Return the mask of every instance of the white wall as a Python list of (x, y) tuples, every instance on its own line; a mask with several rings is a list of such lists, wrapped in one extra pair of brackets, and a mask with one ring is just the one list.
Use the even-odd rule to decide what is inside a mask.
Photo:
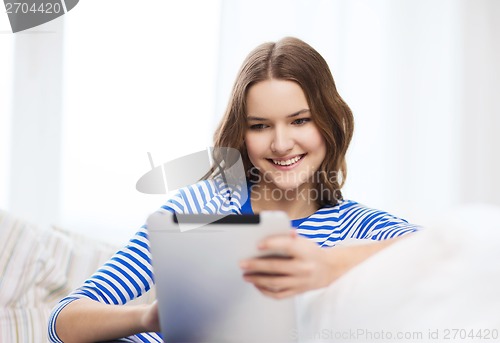
[[(356, 17), (342, 34), (347, 35), (346, 44), (338, 50), (344, 57), (339, 68), (342, 72), (338, 81), (352, 107), (356, 120), (356, 131), (349, 157), (349, 176), (345, 192), (347, 197), (352, 197), (369, 205), (395, 213), (416, 222), (424, 222), (446, 208), (454, 206), (457, 201), (457, 183), (459, 128), (461, 115), (457, 113), (459, 88), (456, 78), (461, 72), (460, 61), (455, 57), (460, 55), (460, 7), (456, 1), (424, 1), (388, 1), (384, 2), (356, 1), (346, 8), (346, 17)], [(354, 13), (363, 13), (363, 16), (355, 16)]]
[(137, 3), (120, 0), (108, 0), (104, 2), (82, 1), (66, 18), (65, 35), (63, 157), (61, 208), (60, 221), (63, 225), (90, 234), (103, 235), (110, 240), (125, 240), (142, 225), (149, 214), (159, 208), (165, 202), (165, 195), (146, 195), (135, 190), (136, 181), (151, 168), (146, 152), (151, 152), (156, 165), (209, 146), (211, 142), (211, 134), (208, 128), (214, 115), (215, 83), (219, 25), (219, 1), (147, 1), (140, 6), (146, 11), (138, 10)]
[(10, 168), (10, 143), (11, 137), (10, 133), (11, 119), (12, 87), (13, 51), (13, 41), (9, 22), (7, 16), (0, 16), (0, 104), (0, 208), (8, 208), (8, 200)]
[(500, 92), (500, 23), (498, 19), (500, 15), (500, 1), (489, 0), (476, 2), (465, 0), (461, 15), (461, 51), (458, 57), (462, 62), (462, 69), (458, 81), (461, 86), (458, 101), (460, 107), (461, 121), (460, 133), (461, 139), (458, 148), (461, 154), (459, 169), (459, 178), (460, 189), (459, 200), (463, 202), (478, 201), (500, 204), (500, 136), (500, 104), (498, 100)]

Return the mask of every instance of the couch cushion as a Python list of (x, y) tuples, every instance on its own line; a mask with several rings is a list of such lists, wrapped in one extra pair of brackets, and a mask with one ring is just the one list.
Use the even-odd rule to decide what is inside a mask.
[(42, 229), (0, 210), (0, 342), (47, 342), (47, 324), (49, 315), (52, 308), (59, 300), (79, 285), (114, 253), (118, 247), (91, 239), (59, 228)]

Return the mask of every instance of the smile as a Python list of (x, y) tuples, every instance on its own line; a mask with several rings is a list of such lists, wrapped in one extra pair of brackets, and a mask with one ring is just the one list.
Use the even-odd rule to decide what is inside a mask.
[(295, 164), (305, 156), (305, 153), (304, 155), (300, 155), (286, 160), (280, 160), (270, 159), (275, 165), (286, 166), (290, 166)]

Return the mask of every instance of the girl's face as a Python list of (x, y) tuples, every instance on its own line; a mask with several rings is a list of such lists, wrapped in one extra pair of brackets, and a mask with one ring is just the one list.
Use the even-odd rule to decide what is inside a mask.
[(310, 186), (311, 179), (320, 166), (326, 155), (326, 144), (311, 116), (305, 94), (297, 83), (285, 80), (271, 79), (259, 82), (249, 88), (247, 96), (247, 129), (245, 135), (245, 142), (250, 161), (259, 171), (260, 183), (264, 182), (283, 190), (289, 190)]

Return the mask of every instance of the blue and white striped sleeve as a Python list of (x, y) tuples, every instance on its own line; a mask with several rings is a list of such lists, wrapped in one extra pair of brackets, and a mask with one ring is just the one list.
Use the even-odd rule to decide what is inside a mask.
[(420, 230), (422, 228), (417, 225), (409, 223), (405, 220), (392, 215), (386, 212), (365, 207), (359, 204), (355, 203), (354, 206), (349, 207), (346, 212), (346, 216), (350, 221), (353, 228), (352, 237), (361, 239), (384, 240), (400, 236)]
[[(134, 236), (129, 242), (127, 246), (120, 250), (116, 253), (80, 287), (59, 302), (53, 310), (49, 319), (49, 342), (62, 342), (56, 332), (56, 321), (59, 314), (63, 308), (73, 301), (82, 298), (92, 299), (101, 303), (117, 305), (122, 305), (140, 296), (150, 290), (153, 284), (153, 273), (149, 248), (149, 243), (146, 226), (143, 226)], [(129, 337), (129, 338), (123, 341), (136, 342), (162, 342), (161, 336), (156, 333), (144, 333)]]
[(369, 208), (356, 202), (349, 200), (344, 200), (340, 204), (330, 207), (325, 207), (319, 210), (313, 215), (299, 225), (297, 232), (301, 235), (314, 241), (322, 247), (331, 247), (336, 245), (345, 240), (356, 239), (360, 239), (383, 240), (399, 236), (418, 231), (421, 227), (417, 225), (411, 224), (404, 220), (382, 211)]

